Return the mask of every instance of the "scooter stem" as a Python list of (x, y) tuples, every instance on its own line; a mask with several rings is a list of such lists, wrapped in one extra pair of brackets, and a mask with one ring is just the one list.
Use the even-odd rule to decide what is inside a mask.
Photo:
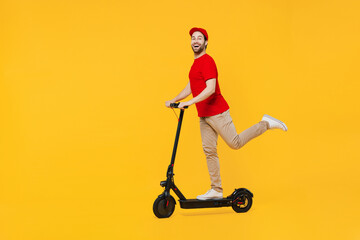
[[(180, 115), (178, 122), (178, 125), (176, 133), (175, 141), (173, 149), (172, 157), (170, 166), (173, 167), (174, 165), (175, 158), (178, 144), (180, 133), (182, 123), (184, 112), (183, 108), (182, 110), (181, 108)], [(171, 171), (172, 173), (172, 169), (171, 167)]]

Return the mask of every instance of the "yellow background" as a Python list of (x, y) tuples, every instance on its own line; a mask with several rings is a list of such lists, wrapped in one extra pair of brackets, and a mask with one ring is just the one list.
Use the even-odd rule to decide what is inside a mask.
[[(1, 77), (0, 88), (0, 240), (83, 239), (220, 239), (360, 239), (359, 119), (360, 5), (357, 0), (253, 1), (88, 1), (2, 0), (0, 4), (1, 31), (0, 44)], [(218, 67), (221, 90), (231, 109), (231, 114), (238, 132), (242, 131), (261, 120), (263, 113), (283, 120), (289, 128), (288, 132), (277, 130), (267, 132), (238, 151), (232, 150), (220, 138), (218, 148), (225, 197), (236, 188), (245, 187), (254, 192), (254, 205), (248, 213), (236, 214), (231, 208), (187, 210), (177, 206), (170, 219), (157, 219), (152, 212), (153, 201), (163, 191), (159, 184), (163, 180), (170, 160), (177, 122), (173, 111), (164, 107), (165, 101), (175, 97), (186, 85), (193, 58), (188, 32), (193, 26), (206, 28), (209, 34), (208, 54), (213, 57)], [(210, 183), (201, 142), (196, 108), (192, 106), (185, 114), (175, 167), (175, 182), (187, 198), (193, 198), (209, 189)]]

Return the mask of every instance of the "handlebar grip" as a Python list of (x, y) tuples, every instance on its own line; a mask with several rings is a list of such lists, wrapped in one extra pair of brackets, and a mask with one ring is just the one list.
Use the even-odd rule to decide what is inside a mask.
[[(174, 108), (178, 108), (178, 105), (181, 103), (179, 102), (177, 103), (170, 103), (170, 107)], [(187, 106), (183, 107), (186, 109), (189, 107)]]

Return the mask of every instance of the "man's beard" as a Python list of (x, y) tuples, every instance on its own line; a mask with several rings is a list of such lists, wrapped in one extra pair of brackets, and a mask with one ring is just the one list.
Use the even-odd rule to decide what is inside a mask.
[(195, 49), (192, 45), (192, 48), (195, 54), (196, 53), (200, 53), (204, 50), (205, 46), (205, 44), (201, 45), (200, 45), (198, 49)]

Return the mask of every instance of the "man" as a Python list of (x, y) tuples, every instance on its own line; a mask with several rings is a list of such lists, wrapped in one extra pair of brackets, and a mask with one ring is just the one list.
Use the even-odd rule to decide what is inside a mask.
[(200, 126), (203, 150), (206, 156), (207, 164), (211, 182), (211, 189), (204, 194), (196, 197), (200, 200), (223, 198), (223, 191), (221, 183), (219, 159), (217, 153), (217, 139), (219, 134), (229, 146), (234, 149), (239, 149), (252, 139), (262, 134), (269, 129), (281, 129), (287, 132), (287, 126), (279, 120), (265, 114), (260, 122), (247, 129), (238, 135), (229, 112), (229, 107), (221, 93), (218, 80), (218, 74), (215, 62), (212, 57), (206, 54), (206, 50), (208, 42), (208, 35), (206, 30), (201, 28), (193, 28), (189, 31), (191, 38), (191, 46), (194, 53), (194, 61), (189, 74), (189, 81), (186, 87), (173, 99), (165, 103), (166, 107), (170, 107), (170, 103), (174, 103), (188, 97), (192, 92), (193, 98), (185, 102), (181, 102), (178, 107), (182, 109), (195, 103), (200, 119)]

